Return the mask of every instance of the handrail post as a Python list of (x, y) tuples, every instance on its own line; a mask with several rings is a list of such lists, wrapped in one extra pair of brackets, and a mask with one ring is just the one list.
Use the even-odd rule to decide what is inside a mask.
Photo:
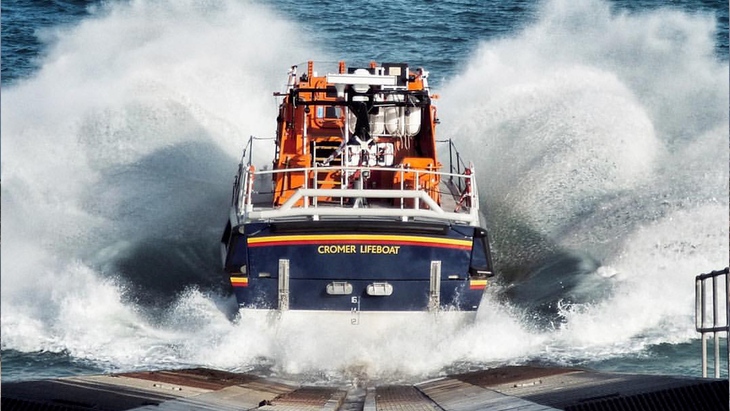
[[(304, 181), (303, 186), (304, 190), (309, 188), (309, 168), (307, 165), (303, 171)], [(308, 208), (309, 206), (309, 198), (310, 197), (306, 196), (303, 199), (303, 204), (304, 208)]]
[(705, 378), (707, 377), (708, 362), (707, 355), (707, 337), (705, 333), (702, 333), (701, 336), (702, 361), (702, 377)]
[(706, 346), (705, 333), (703, 332), (705, 319), (704, 318), (704, 282), (698, 276), (695, 281), (695, 322), (696, 330), (701, 333), (701, 362), (702, 376), (703, 378), (707, 377), (707, 351)]
[[(728, 275), (730, 271), (730, 267), (721, 270), (699, 275), (695, 277), (695, 302), (696, 306), (695, 319), (696, 330), (701, 333), (702, 367), (702, 376), (707, 377), (708, 372), (707, 342), (710, 333), (713, 333), (714, 375), (715, 378), (720, 378), (720, 368), (721, 364), (720, 355), (720, 333), (724, 332), (726, 336), (726, 344), (730, 337), (730, 281), (728, 281)], [(718, 286), (719, 282), (717, 278), (722, 276), (725, 283), (725, 306), (724, 310), (725, 315), (724, 322), (721, 321), (718, 294), (720, 291)], [(711, 311), (707, 308), (708, 301), (707, 297), (706, 280), (711, 280), (712, 304)], [(728, 375), (730, 379), (730, 347), (727, 347)], [(707, 319), (707, 315), (712, 315), (712, 322)]]
[(249, 212), (253, 210), (252, 196), (253, 186), (255, 175), (254, 167), (251, 164), (248, 168), (247, 173), (248, 178), (247, 179), (246, 189), (245, 208), (246, 212)]
[(730, 267), (726, 267), (725, 270), (725, 322), (727, 325), (727, 333), (725, 333), (725, 347), (727, 351), (727, 376), (730, 381)]
[[(400, 187), (401, 193), (404, 189), (404, 168), (403, 164), (401, 164), (400, 171)], [(400, 208), (403, 209), (404, 207), (404, 199), (401, 195), (400, 200)]]
[(715, 378), (719, 378), (720, 374), (719, 343), (719, 335), (717, 330), (716, 330), (719, 325), (717, 296), (718, 292), (717, 285), (717, 276), (712, 276), (712, 293), (713, 315), (713, 330), (714, 366), (714, 374)]
[[(461, 174), (461, 166), (460, 161), (461, 163), (460, 154), (457, 150), (456, 155), (457, 161), (457, 174)], [(465, 188), (460, 186), (459, 185), (459, 189), (462, 190)], [(461, 180), (460, 181), (461, 183)]]
[[(452, 153), (453, 143), (451, 139), (449, 139), (449, 171), (452, 175), (454, 173), (453, 168), (453, 155)], [(454, 175), (450, 176), (450, 181), (453, 181), (453, 176)]]
[[(419, 191), (420, 189), (420, 173), (418, 169), (416, 169), (415, 174), (415, 182), (414, 191)], [(418, 210), (419, 208), (420, 210), (420, 200), (416, 199), (414, 201), (414, 209)]]
[[(314, 188), (317, 189), (321, 187), (318, 181), (318, 165), (315, 159), (314, 164)], [(316, 209), (318, 205), (318, 197), (314, 195), (313, 200), (313, 205)], [(316, 154), (316, 145), (315, 147), (315, 156)]]

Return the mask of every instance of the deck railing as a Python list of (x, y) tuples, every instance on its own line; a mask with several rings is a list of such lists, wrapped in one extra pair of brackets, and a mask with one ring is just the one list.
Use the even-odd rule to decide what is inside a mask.
[(720, 334), (725, 333), (727, 350), (725, 354), (728, 365), (728, 373), (730, 377), (730, 344), (727, 344), (728, 335), (730, 330), (730, 305), (728, 301), (730, 294), (730, 283), (728, 277), (729, 268), (696, 276), (695, 284), (696, 288), (695, 300), (696, 304), (696, 330), (701, 333), (702, 351), (702, 376), (707, 378), (708, 370), (708, 363), (707, 340), (712, 335), (714, 352), (714, 377), (719, 379), (721, 358), (720, 351)]
[[(288, 218), (302, 216), (310, 216), (316, 220), (321, 217), (353, 215), (353, 209), (357, 209), (356, 214), (362, 216), (399, 217), (403, 220), (414, 218), (422, 218), (464, 222), (473, 225), (478, 225), (478, 196), (473, 174), (458, 174), (434, 171), (408, 169), (401, 167), (350, 167), (342, 166), (316, 167), (307, 167), (273, 170), (256, 170), (250, 166), (240, 168), (238, 191), (233, 197), (239, 216), (245, 220), (254, 219)], [(356, 181), (352, 184), (343, 184), (343, 188), (322, 188), (315, 186), (318, 174), (339, 171), (345, 176), (368, 173), (379, 172), (391, 175), (413, 173), (416, 184), (412, 186), (399, 183), (388, 189), (365, 188)], [(293, 175), (305, 176), (303, 185), (284, 189), (280, 193), (258, 191), (255, 180), (275, 181), (277, 177), (286, 178)], [(454, 193), (447, 188), (449, 179), (459, 181), (466, 179), (470, 182), (462, 182), (461, 186), (469, 186), (473, 189), (450, 201), (442, 201), (440, 205), (435, 198), (443, 198), (454, 197)], [(440, 191), (439, 185), (426, 190), (417, 183), (437, 176), (446, 184), (440, 186), (448, 189)], [(368, 208), (365, 202), (374, 200), (392, 200), (392, 206)], [(280, 206), (274, 207), (272, 201), (275, 193), (286, 199)], [(321, 198), (335, 199), (340, 203), (334, 208), (331, 203), (321, 204)], [(255, 201), (255, 194), (266, 199), (263, 203)], [(445, 203), (451, 203), (452, 209), (445, 208)]]
[[(448, 139), (444, 140), (437, 140), (437, 143), (444, 144), (448, 145), (448, 168), (449, 172), (460, 175), (466, 172), (467, 169), (469, 168), (464, 161), (460, 153), (457, 149), (455, 144), (452, 139)], [(463, 190), (467, 187), (460, 185), (464, 183), (464, 182), (460, 180), (456, 181), (452, 180), (450, 181), (455, 184), (459, 190)]]
[[(235, 182), (232, 202), (239, 220), (310, 217), (316, 220), (322, 217), (339, 217), (353, 214), (353, 209), (357, 209), (356, 214), (360, 216), (380, 216), (407, 219), (432, 219), (463, 222), (475, 226), (479, 224), (479, 205), (477, 189), (473, 168), (461, 164), (454, 166), (449, 158), (449, 171), (408, 168), (402, 165), (388, 167), (378, 166), (319, 166), (279, 169), (275, 170), (257, 169), (251, 164), (251, 145), (253, 138), (249, 142), (243, 156)], [(392, 187), (384, 188), (365, 187), (363, 175), (379, 173), (384, 180), (393, 181)], [(321, 175), (331, 175), (336, 172), (340, 175), (339, 188), (322, 188), (319, 183)], [(366, 202), (374, 200), (392, 200), (389, 207), (366, 207)], [(334, 208), (332, 203), (320, 204), (322, 198), (335, 199), (339, 202)], [(287, 183), (295, 175), (302, 182), (293, 186)], [(285, 200), (275, 207), (273, 200), (277, 196)], [(286, 182), (276, 187), (271, 183), (278, 180)], [(457, 165), (461, 160), (457, 156)], [(442, 184), (433, 184), (438, 180)]]

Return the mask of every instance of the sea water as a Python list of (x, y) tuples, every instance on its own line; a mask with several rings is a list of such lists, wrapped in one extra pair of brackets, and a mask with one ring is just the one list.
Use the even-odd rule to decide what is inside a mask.
[[(407, 381), (507, 364), (556, 364), (612, 371), (700, 375), (700, 345), (694, 326), (694, 275), (728, 265), (728, 4), (724, 1), (677, 0), (670, 3), (601, 0), (372, 2), (218, 1), (8, 1), (2, 1), (2, 282), (1, 287), (2, 379), (7, 381), (93, 373), (205, 366), (264, 375), (294, 376), (308, 382)], [(358, 64), (401, 61), (430, 70), (430, 83), (439, 96), (440, 138), (451, 138), (475, 165), (499, 275), (488, 290), (474, 323), (425, 314), (405, 323), (396, 319), (358, 326), (329, 324), (317, 317), (238, 314), (219, 268), (218, 241), (227, 217), (230, 189), (238, 158), (249, 135), (272, 137), (277, 102), (270, 92), (283, 90), (288, 67), (311, 60)], [(261, 163), (272, 153), (260, 153)]]

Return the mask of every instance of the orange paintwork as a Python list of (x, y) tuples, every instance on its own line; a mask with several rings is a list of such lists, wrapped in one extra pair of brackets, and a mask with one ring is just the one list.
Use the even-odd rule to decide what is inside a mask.
[[(277, 136), (277, 153), (273, 163), (275, 170), (296, 169), (314, 166), (314, 162), (322, 163), (325, 159), (311, 152), (316, 146), (319, 152), (331, 151), (339, 147), (343, 139), (343, 130), (350, 136), (349, 130), (345, 130), (345, 102), (337, 98), (334, 85), (328, 84), (326, 74), (318, 73), (316, 77), (314, 63), (309, 61), (306, 73), (297, 77), (295, 87), (297, 101), (291, 101), (295, 92), (285, 95), (279, 109)], [(393, 148), (393, 162), (387, 170), (374, 168), (365, 183), (367, 188), (390, 189), (400, 189), (400, 183), (416, 187), (415, 170), (436, 171), (441, 167), (436, 158), (435, 131), (436, 108), (428, 104), (421, 108), (420, 130), (414, 137), (380, 136), (375, 140), (379, 143), (391, 143)], [(344, 180), (341, 171), (319, 171), (316, 180), (312, 171), (306, 172), (302, 170), (275, 174), (274, 189), (274, 206), (280, 206), (299, 188), (339, 188)], [(420, 178), (418, 184), (438, 203), (440, 199), (438, 193), (439, 176), (433, 175), (428, 178)], [(419, 73), (408, 71), (407, 91), (424, 90), (424, 82)], [(337, 72), (344, 74), (347, 70), (344, 62), (339, 62)], [(377, 68), (377, 63), (370, 63), (371, 70)], [(401, 172), (402, 166), (409, 171)], [(328, 201), (325, 197), (319, 201)], [(303, 205), (300, 199), (298, 206)]]

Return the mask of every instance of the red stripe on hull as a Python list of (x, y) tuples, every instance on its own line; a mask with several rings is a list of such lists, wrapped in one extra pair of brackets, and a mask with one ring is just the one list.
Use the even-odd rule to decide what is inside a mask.
[(300, 240), (296, 241), (269, 241), (262, 243), (252, 243), (248, 245), (251, 248), (270, 246), (309, 245), (353, 244), (382, 245), (416, 246), (425, 247), (452, 248), (450, 249), (470, 250), (471, 246), (466, 246), (433, 242), (432, 243), (426, 242), (392, 241), (353, 240)]

